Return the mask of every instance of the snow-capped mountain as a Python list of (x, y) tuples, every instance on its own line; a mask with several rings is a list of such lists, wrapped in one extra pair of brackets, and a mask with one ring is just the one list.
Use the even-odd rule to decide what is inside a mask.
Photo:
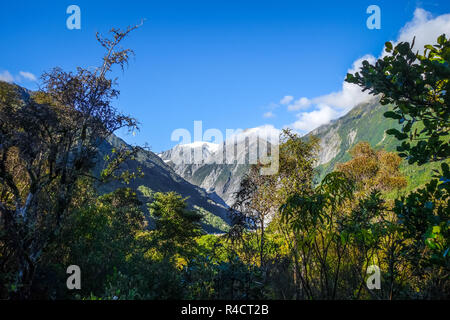
[(187, 181), (204, 189), (209, 193), (211, 197), (220, 197), (226, 204), (231, 206), (234, 202), (234, 194), (238, 191), (242, 178), (248, 170), (250, 165), (257, 163), (257, 161), (267, 157), (268, 152), (272, 145), (269, 141), (278, 144), (279, 130), (272, 128), (261, 127), (245, 130), (231, 136), (223, 144), (215, 144), (207, 142), (195, 142), (190, 144), (178, 145), (167, 151), (158, 154), (164, 162), (173, 168), (173, 170)]

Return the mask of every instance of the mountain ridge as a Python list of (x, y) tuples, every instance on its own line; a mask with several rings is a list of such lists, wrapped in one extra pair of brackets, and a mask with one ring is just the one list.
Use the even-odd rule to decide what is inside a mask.
[[(205, 222), (203, 226), (206, 231), (210, 233), (221, 233), (229, 222), (227, 206), (216, 197), (209, 195), (206, 191), (199, 187), (190, 183), (180, 176), (168, 165), (159, 157), (151, 151), (140, 148), (134, 158), (128, 160), (121, 166), (121, 170), (129, 170), (135, 173), (139, 168), (142, 172), (144, 176), (133, 179), (127, 184), (117, 181), (104, 185), (99, 189), (103, 192), (110, 192), (119, 187), (129, 187), (137, 191), (139, 198), (144, 202), (148, 202), (148, 196), (142, 191), (142, 187), (147, 188), (148, 192), (176, 192), (186, 199), (189, 209), (196, 210), (201, 207), (203, 213), (208, 215), (210, 220), (215, 218), (210, 215), (216, 216), (218, 220), (218, 225), (214, 226)], [(113, 148), (131, 148), (124, 140), (112, 134), (108, 139), (101, 144), (99, 148), (99, 159), (107, 155), (111, 156)], [(97, 174), (101, 171), (103, 162), (98, 160), (94, 170)], [(153, 219), (149, 219), (151, 225)]]

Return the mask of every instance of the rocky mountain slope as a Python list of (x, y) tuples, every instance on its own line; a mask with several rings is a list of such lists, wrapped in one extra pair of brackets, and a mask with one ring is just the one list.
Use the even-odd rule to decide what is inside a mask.
[[(148, 202), (149, 193), (173, 191), (179, 193), (182, 197), (187, 198), (187, 203), (191, 209), (197, 209), (203, 213), (204, 217), (204, 221), (203, 226), (206, 231), (212, 233), (222, 232), (228, 227), (228, 213), (226, 204), (219, 198), (212, 198), (206, 191), (199, 187), (190, 183), (178, 175), (175, 171), (153, 152), (144, 149), (140, 149), (134, 160), (128, 160), (121, 168), (135, 173), (139, 167), (142, 170), (143, 176), (130, 181), (129, 185), (124, 185), (118, 182), (114, 182), (102, 187), (102, 192), (108, 192), (120, 186), (126, 186), (137, 190), (141, 199)], [(95, 171), (99, 172), (103, 166), (102, 158), (106, 155), (110, 155), (113, 148), (129, 147), (123, 140), (113, 135), (100, 146), (99, 160)]]
[[(267, 141), (253, 134), (247, 135), (245, 131), (240, 138), (230, 141), (225, 142), (221, 145), (214, 145), (207, 143), (198, 143), (186, 145), (178, 145), (171, 149), (160, 154), (159, 155), (164, 162), (172, 167), (176, 173), (191, 183), (205, 189), (214, 200), (222, 199), (227, 205), (231, 206), (234, 202), (234, 195), (238, 190), (242, 179), (252, 163), (256, 163), (257, 155), (264, 157), (271, 145)], [(199, 155), (203, 155), (200, 162), (196, 157), (195, 152)]]
[[(315, 135), (320, 138), (320, 146), (317, 181), (321, 180), (325, 174), (331, 171), (337, 163), (349, 160), (348, 150), (357, 143), (361, 141), (368, 141), (374, 148), (384, 148), (390, 151), (395, 150), (395, 142), (393, 138), (385, 135), (385, 130), (397, 126), (396, 121), (384, 118), (383, 113), (388, 110), (388, 106), (382, 106), (377, 98), (372, 98), (366, 102), (358, 105), (342, 117), (314, 130), (305, 136)], [(179, 145), (158, 155), (179, 175), (191, 183), (205, 189), (209, 193), (218, 195), (229, 205), (233, 204), (234, 194), (238, 189), (241, 181), (250, 165), (234, 164), (222, 164), (211, 160), (222, 152), (222, 147), (215, 151), (211, 149), (210, 144), (195, 143), (196, 145)], [(194, 153), (195, 148), (202, 148), (202, 153), (207, 155), (205, 163), (197, 164), (182, 162), (183, 157)], [(240, 149), (245, 151), (237, 156), (241, 159), (249, 157), (248, 149)], [(234, 148), (231, 144), (227, 148)]]

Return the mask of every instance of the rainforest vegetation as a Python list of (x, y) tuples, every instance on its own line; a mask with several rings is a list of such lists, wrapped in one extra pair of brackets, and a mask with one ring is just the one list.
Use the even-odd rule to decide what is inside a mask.
[[(385, 117), (395, 119), (402, 127), (386, 131), (398, 140), (397, 153), (376, 149), (362, 141), (349, 150), (350, 160), (339, 164), (318, 183), (315, 178), (319, 141), (313, 137), (306, 139), (289, 130), (283, 131), (279, 148), (279, 172), (274, 175), (261, 175), (262, 164), (252, 166), (242, 182), (230, 212), (231, 224), (225, 234), (206, 234), (201, 227), (203, 212), (188, 207), (184, 198), (174, 192), (164, 193), (148, 191), (144, 202), (132, 188), (120, 188), (108, 193), (100, 193), (101, 185), (113, 180), (128, 181), (140, 173), (123, 170), (121, 164), (134, 156), (135, 149), (114, 150), (113, 156), (99, 160), (97, 149), (102, 140), (122, 128), (136, 129), (137, 120), (116, 110), (112, 103), (120, 94), (115, 80), (111, 75), (114, 67), (125, 68), (133, 52), (120, 47), (121, 42), (135, 27), (124, 30), (112, 29), (110, 38), (96, 35), (106, 53), (98, 69), (79, 68), (72, 72), (56, 68), (41, 76), (41, 90), (28, 93), (11, 84), (0, 82), (0, 299), (358, 299), (450, 299), (450, 230), (449, 109), (450, 41), (443, 34), (420, 55), (412, 43), (386, 44), (387, 54), (373, 65), (366, 61), (358, 73), (348, 74), (346, 80), (379, 97), (382, 104), (391, 106)], [(405, 189), (409, 178), (400, 172), (400, 166), (421, 166), (435, 163), (424, 185), (404, 194), (392, 192)], [(77, 264), (83, 273), (81, 290), (68, 290), (66, 268)], [(366, 283), (368, 266), (377, 265), (381, 273), (380, 289), (369, 289)], [(101, 174), (94, 174), (93, 169), (98, 161), (105, 162)], [(154, 222), (151, 227), (148, 223), (147, 210)]]

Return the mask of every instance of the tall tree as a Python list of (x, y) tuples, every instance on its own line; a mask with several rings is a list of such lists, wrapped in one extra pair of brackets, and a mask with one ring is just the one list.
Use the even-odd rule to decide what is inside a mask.
[(349, 152), (353, 159), (336, 166), (337, 171), (344, 173), (351, 181), (358, 185), (358, 189), (365, 193), (369, 193), (375, 190), (380, 192), (390, 191), (396, 189), (401, 189), (405, 187), (407, 183), (405, 177), (400, 174), (399, 169), (402, 159), (395, 153), (382, 150), (378, 151), (373, 150), (368, 142), (360, 142), (352, 148)]
[(97, 148), (102, 141), (115, 131), (123, 127), (136, 128), (137, 124), (136, 120), (117, 111), (112, 105), (113, 100), (118, 97), (119, 92), (116, 88), (116, 81), (108, 78), (114, 65), (124, 68), (133, 52), (129, 49), (120, 49), (119, 45), (130, 32), (139, 26), (134, 26), (122, 31), (118, 29), (111, 29), (112, 39), (97, 34), (97, 40), (107, 51), (99, 68), (93, 69), (77, 68), (76, 72), (66, 72), (58, 67), (42, 76), (42, 89), (31, 96), (20, 94), (15, 87), (2, 83), (0, 91), (0, 220), (3, 231), (3, 240), (9, 251), (8, 256), (17, 266), (14, 278), (14, 290), (18, 298), (28, 298), (36, 267), (43, 251), (61, 229), (77, 190), (77, 184), (82, 177), (89, 176), (96, 160)]
[(249, 230), (253, 231), (257, 242), (259, 254), (259, 265), (264, 267), (265, 257), (265, 229), (270, 220), (276, 212), (273, 196), (275, 189), (275, 184), (276, 180), (270, 175), (262, 175), (260, 171), (262, 164), (252, 165), (249, 171), (242, 180), (238, 191), (235, 196), (235, 202), (231, 207), (233, 228), (229, 233), (231, 241), (242, 240), (241, 245), (246, 245), (242, 232)]
[(203, 216), (196, 211), (188, 210), (185, 200), (178, 194), (174, 192), (164, 193), (157, 192), (153, 196), (153, 201), (149, 205), (151, 215), (155, 218), (155, 229), (151, 232), (156, 245), (164, 259), (171, 259), (177, 255), (189, 259), (190, 254), (196, 245), (195, 238), (203, 234), (200, 223)]
[(437, 45), (426, 45), (423, 55), (413, 51), (414, 43), (402, 42), (393, 47), (391, 41), (385, 44), (386, 55), (373, 65), (363, 60), (362, 69), (354, 74), (347, 74), (346, 81), (360, 86), (363, 90), (375, 95), (381, 95), (380, 101), (383, 105), (392, 104), (394, 109), (385, 113), (385, 117), (396, 119), (402, 126), (401, 131), (394, 129), (387, 130), (388, 134), (392, 135), (402, 142), (398, 149), (400, 156), (407, 158), (410, 164), (414, 163), (423, 164), (427, 162), (448, 159), (450, 152), (449, 140), (450, 116), (450, 80), (450, 42), (443, 33), (437, 40)]

